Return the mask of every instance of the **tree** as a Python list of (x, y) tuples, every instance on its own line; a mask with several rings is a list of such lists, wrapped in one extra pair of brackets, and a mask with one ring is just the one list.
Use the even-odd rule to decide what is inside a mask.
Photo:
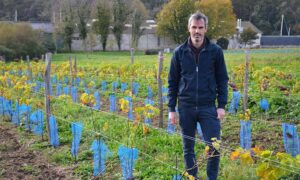
[(93, 28), (96, 33), (100, 35), (100, 40), (102, 44), (103, 51), (106, 51), (106, 46), (109, 33), (109, 28), (111, 20), (112, 15), (111, 14), (111, 10), (109, 4), (105, 1), (98, 1), (96, 8), (96, 12), (94, 13), (96, 18), (96, 20), (93, 24)]
[(290, 28), (290, 34), (293, 35), (298, 34), (299, 36), (300, 32), (298, 31), (297, 30), (297, 23), (299, 27), (300, 19), (300, 1), (298, 0), (291, 0), (287, 1), (281, 1), (278, 9), (280, 10), (280, 14), (283, 15), (284, 15), (284, 20), (286, 23), (288, 27), (285, 28)]
[(13, 20), (15, 15), (15, 10), (17, 10), (18, 16), (18, 21), (45, 21), (50, 20), (49, 11), (51, 5), (50, 1), (38, 0), (1, 0), (0, 3), (0, 19), (5, 21), (9, 20)]
[(218, 39), (216, 43), (217, 44), (221, 47), (221, 48), (226, 50), (227, 49), (229, 44), (229, 40), (223, 37), (222, 37)]
[(87, 1), (81, 1), (77, 10), (77, 14), (79, 22), (78, 24), (79, 36), (81, 40), (82, 40), (84, 45), (84, 49), (86, 50), (86, 40), (88, 31), (87, 29), (87, 25), (88, 13), (87, 15), (88, 10), (87, 5)]
[(156, 17), (156, 15), (161, 9), (162, 6), (163, 8), (163, 4), (166, 4), (168, 0), (149, 0), (151, 1), (147, 0), (140, 0), (144, 3), (145, 7), (149, 10), (149, 17), (152, 18)]
[(87, 44), (89, 48), (90, 51), (93, 52), (93, 48), (97, 45), (97, 38), (96, 34), (95, 34), (91, 32), (90, 31), (87, 35)]
[(167, 35), (171, 36), (173, 40), (177, 43), (181, 43), (188, 37), (187, 26), (187, 22), (190, 15), (195, 12), (194, 9), (200, 9), (204, 14), (208, 16), (208, 29), (207, 36), (211, 38), (228, 37), (235, 33), (236, 22), (232, 7), (231, 0), (208, 0), (196, 1), (196, 3), (192, 0), (172, 0), (164, 6), (162, 10), (158, 16), (158, 26), (157, 31), (159, 35)]
[(136, 49), (138, 46), (138, 41), (144, 30), (145, 29), (139, 29), (146, 18), (148, 13), (145, 7), (141, 1), (139, 0), (132, 0), (131, 7), (132, 8), (130, 8), (132, 12), (131, 17), (132, 30), (131, 35), (132, 39), (131, 40), (131, 46)]
[(64, 20), (64, 42), (67, 47), (70, 53), (72, 50), (72, 38), (74, 31), (74, 27), (75, 29), (73, 21), (71, 17), (66, 16)]
[(293, 26), (293, 32), (296, 34), (300, 34), (300, 23), (296, 24)]
[(259, 1), (255, 4), (251, 19), (252, 19), (253, 24), (257, 26), (263, 33), (264, 34), (279, 34), (280, 28), (281, 18), (281, 14), (278, 9), (279, 3), (280, 0), (266, 0), (262, 1)]
[(262, 30), (264, 34), (274, 34), (279, 35), (281, 27), (281, 15), (285, 15), (285, 20), (287, 24), (291, 31), (291, 34), (297, 34), (294, 27), (299, 23), (300, 17), (300, 0), (288, 0), (290, 1), (282, 0), (254, 0), (250, 1), (246, 0), (232, 0), (232, 1), (237, 18), (244, 20), (248, 20), (250, 21), (261, 30)]
[(246, 45), (248, 44), (249, 45), (253, 44), (253, 40), (257, 39), (258, 37), (257, 38), (257, 33), (254, 31), (249, 27), (247, 29), (243, 30), (243, 31), (240, 35), (240, 41)]
[(163, 8), (159, 13), (157, 19), (157, 31), (158, 35), (163, 36), (168, 36), (172, 38), (176, 43), (180, 43), (184, 42), (189, 35), (187, 29), (189, 15), (193, 13), (195, 9), (194, 0), (170, 0), (167, 4), (163, 6)]
[(233, 9), (238, 19), (246, 20), (247, 21), (251, 21), (253, 10), (254, 12), (255, 4), (256, 4), (258, 0), (250, 0), (252, 1), (244, 0), (232, 0)]
[(122, 36), (125, 26), (126, 21), (129, 14), (129, 10), (127, 6), (127, 1), (125, 0), (114, 0), (113, 5), (113, 33), (117, 42), (118, 47), (119, 51), (121, 50), (121, 46)]
[(63, 27), (64, 43), (67, 47), (70, 52), (72, 51), (72, 37), (75, 30), (74, 16), (73, 13), (71, 6), (71, 4), (67, 4), (68, 7), (65, 7), (65, 16), (63, 22)]
[(229, 37), (233, 35), (236, 31), (236, 23), (235, 14), (234, 16), (231, 0), (203, 0), (201, 1), (196, 3), (196, 8), (201, 10), (208, 18), (208, 30), (207, 35), (208, 37), (213, 39), (217, 39), (221, 37)]

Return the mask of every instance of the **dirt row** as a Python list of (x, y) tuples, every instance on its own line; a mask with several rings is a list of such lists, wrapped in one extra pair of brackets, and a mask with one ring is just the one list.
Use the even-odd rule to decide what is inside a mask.
[(20, 136), (17, 132), (17, 128), (12, 125), (4, 122), (0, 120), (0, 179), (56, 179), (74, 179), (68, 171), (63, 168), (55, 166), (47, 162), (47, 159), (40, 152), (32, 150), (29, 147), (30, 143), (34, 143), (31, 141), (23, 143), (20, 140)]

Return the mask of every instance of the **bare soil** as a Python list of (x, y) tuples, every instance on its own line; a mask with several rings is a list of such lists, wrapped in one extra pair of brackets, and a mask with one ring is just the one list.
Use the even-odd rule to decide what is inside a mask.
[(54, 180), (63, 179), (75, 179), (71, 175), (70, 171), (64, 168), (55, 166), (55, 165), (48, 163), (46, 158), (40, 152), (31, 150), (28, 148), (31, 142), (26, 140), (24, 144), (20, 140), (20, 135), (17, 131), (16, 127), (8, 123), (4, 122), (0, 120), (0, 179), (34, 179), (56, 179)]

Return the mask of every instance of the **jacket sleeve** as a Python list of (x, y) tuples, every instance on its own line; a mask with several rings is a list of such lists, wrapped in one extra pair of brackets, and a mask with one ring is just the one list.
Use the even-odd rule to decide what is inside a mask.
[(216, 76), (217, 94), (218, 108), (223, 108), (224, 110), (226, 103), (227, 105), (228, 91), (228, 76), (225, 62), (224, 57), (224, 55), (221, 48), (218, 48), (216, 64), (215, 63), (216, 69)]
[(177, 55), (176, 50), (173, 54), (171, 61), (170, 68), (168, 76), (168, 97), (169, 103), (168, 101), (169, 112), (175, 112), (175, 107), (177, 103), (177, 99), (179, 83), (180, 79), (180, 64), (179, 64)]

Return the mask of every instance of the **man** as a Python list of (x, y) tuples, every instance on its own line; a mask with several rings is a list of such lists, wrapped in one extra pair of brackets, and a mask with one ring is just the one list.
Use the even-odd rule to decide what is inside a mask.
[[(197, 173), (198, 169), (194, 151), (196, 126), (198, 121), (200, 123), (204, 138), (207, 145), (209, 145), (209, 157), (207, 164), (207, 179), (212, 180), (217, 179), (220, 159), (219, 152), (215, 150), (211, 144), (213, 138), (220, 139), (220, 130), (221, 128), (220, 121), (225, 115), (225, 106), (227, 102), (228, 89), (228, 77), (222, 49), (204, 36), (207, 31), (208, 18), (203, 14), (198, 12), (191, 15), (188, 22), (188, 29), (190, 36), (187, 41), (175, 49), (172, 57), (171, 62), (168, 80), (169, 86), (169, 101), (168, 105), (169, 109), (169, 116), (172, 124), (176, 123), (176, 119), (175, 107), (178, 99), (179, 123), (181, 128), (183, 143), (184, 159), (187, 172), (197, 178)], [(217, 98), (217, 108), (215, 104)]]

